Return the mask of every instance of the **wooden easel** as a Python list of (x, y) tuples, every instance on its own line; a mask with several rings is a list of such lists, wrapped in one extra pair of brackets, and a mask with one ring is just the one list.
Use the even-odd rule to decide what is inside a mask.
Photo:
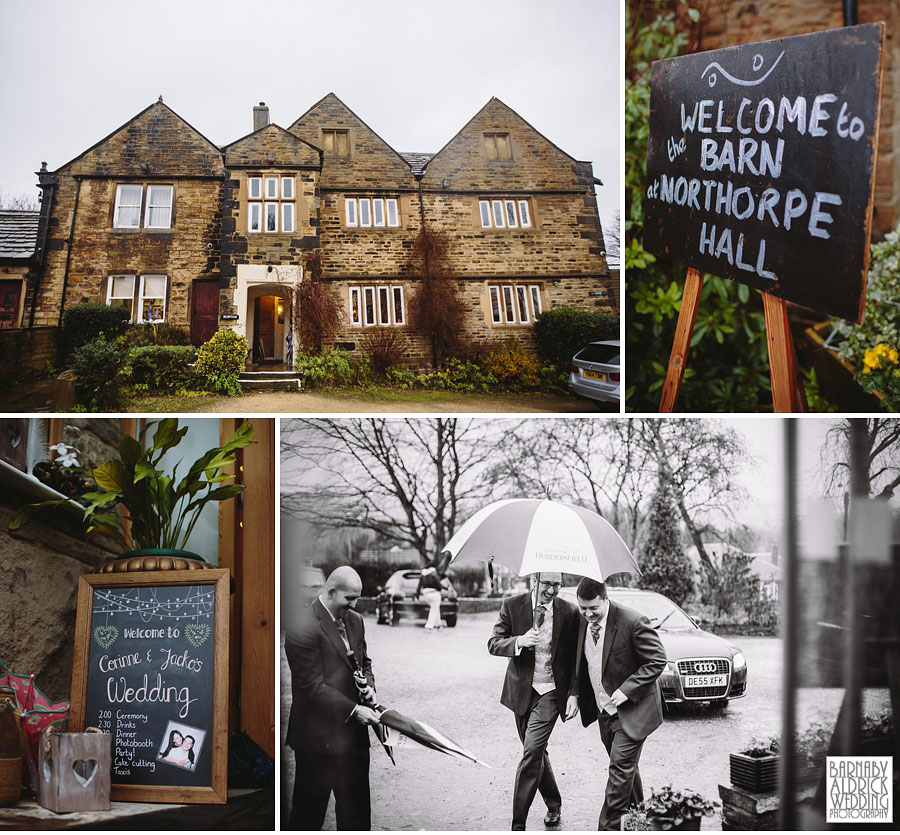
[[(789, 328), (785, 301), (768, 293), (762, 292), (763, 298), (774, 412), (807, 412), (808, 408), (794, 345)], [(704, 277), (697, 269), (689, 268), (687, 275), (671, 353), (659, 409), (660, 414), (673, 412), (679, 394), (696, 318)]]

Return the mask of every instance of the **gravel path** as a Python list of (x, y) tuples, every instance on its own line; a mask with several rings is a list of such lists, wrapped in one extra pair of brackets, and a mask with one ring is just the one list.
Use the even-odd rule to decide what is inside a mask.
[(305, 392), (259, 392), (243, 395), (239, 398), (216, 398), (207, 400), (199, 407), (199, 411), (236, 413), (357, 413), (510, 413), (580, 413), (595, 414), (601, 412), (618, 413), (618, 407), (611, 404), (596, 405), (589, 401), (564, 395), (516, 394), (476, 395), (451, 394), (436, 392), (421, 395), (421, 399), (413, 400), (362, 394)]

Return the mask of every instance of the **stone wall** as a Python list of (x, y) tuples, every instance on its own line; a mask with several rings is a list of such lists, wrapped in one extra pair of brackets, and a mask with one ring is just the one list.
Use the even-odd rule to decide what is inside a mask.
[[(699, 51), (843, 27), (842, 3), (819, 0), (756, 0), (752, 4), (742, 0), (709, 0), (701, 17)], [(886, 25), (882, 96), (882, 108), (877, 157), (873, 236), (880, 238), (900, 222), (900, 126), (897, 122), (896, 94), (900, 92), (900, 6), (893, 0), (858, 0), (858, 23), (884, 21)]]
[(56, 367), (58, 360), (58, 329), (53, 327), (30, 329), (21, 328), (0, 330), (0, 382), (8, 384), (26, 377), (44, 373), (49, 365)]
[[(37, 685), (52, 699), (68, 698), (72, 668), (78, 576), (92, 570), (116, 553), (109, 542), (98, 538), (85, 539), (81, 532), (80, 513), (76, 510), (56, 510), (43, 514), (19, 530), (10, 533), (8, 525), (22, 505), (41, 500), (25, 490), (5, 473), (0, 473), (0, 634), (0, 659), (16, 673), (36, 676)], [(119, 420), (65, 418), (61, 422), (60, 432), (62, 440), (81, 449), (80, 463), (97, 467), (110, 458), (119, 442)]]

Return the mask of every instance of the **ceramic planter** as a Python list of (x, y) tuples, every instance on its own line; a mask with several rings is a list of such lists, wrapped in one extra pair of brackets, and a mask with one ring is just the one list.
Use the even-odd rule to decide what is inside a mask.
[(199, 570), (217, 567), (208, 563), (199, 555), (193, 552), (174, 549), (148, 548), (129, 551), (124, 553), (119, 557), (105, 563), (98, 568), (95, 573), (116, 573), (128, 571), (186, 570)]

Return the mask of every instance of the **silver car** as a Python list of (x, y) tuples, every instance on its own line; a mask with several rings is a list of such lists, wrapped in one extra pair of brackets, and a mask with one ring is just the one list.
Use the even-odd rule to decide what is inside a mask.
[(568, 388), (573, 394), (601, 402), (618, 403), (620, 398), (620, 340), (591, 342), (572, 358), (568, 382)]

